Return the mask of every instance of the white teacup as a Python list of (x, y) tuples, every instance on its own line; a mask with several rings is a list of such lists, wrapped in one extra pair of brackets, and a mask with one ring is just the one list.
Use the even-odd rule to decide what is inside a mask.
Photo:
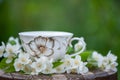
[(43, 55), (49, 57), (49, 58), (53, 58), (55, 60), (59, 59), (64, 58), (65, 55), (67, 50), (68, 45), (70, 45), (72, 47), (71, 41), (72, 42), (74, 40), (79, 40), (77, 41), (82, 43), (81, 45), (82, 49), (81, 49), (76, 53), (70, 55), (73, 56), (77, 55), (81, 53), (85, 50), (86, 45), (83, 39), (84, 38), (72, 38), (73, 34), (68, 32), (52, 31), (32, 31), (30, 32), (23, 32), (19, 33), (20, 38), (24, 49), (26, 52), (31, 54), (32, 56), (39, 57)]

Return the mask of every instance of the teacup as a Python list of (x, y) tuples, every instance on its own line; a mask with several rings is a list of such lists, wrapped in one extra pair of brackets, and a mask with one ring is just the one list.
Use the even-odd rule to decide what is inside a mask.
[(73, 37), (73, 33), (68, 32), (52, 31), (32, 31), (28, 32), (20, 32), (19, 34), (22, 44), (23, 47), (26, 52), (30, 54), (30, 55), (35, 57), (39, 57), (43, 56), (43, 55), (53, 59), (54, 60), (56, 60), (64, 58), (65, 55), (68, 47), (69, 46), (73, 47), (72, 46), (72, 41), (77, 40), (83, 44), (81, 44), (82, 48), (83, 49), (81, 49), (77, 52), (70, 55), (70, 56), (74, 56), (79, 54), (83, 52), (85, 49), (86, 45), (83, 39), (81, 38), (76, 37), (72, 38)]

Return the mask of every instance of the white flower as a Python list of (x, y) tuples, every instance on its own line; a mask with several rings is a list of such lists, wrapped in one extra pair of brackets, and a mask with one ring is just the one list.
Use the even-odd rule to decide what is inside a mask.
[(67, 68), (67, 73), (77, 73), (78, 67), (79, 66), (74, 66), (72, 67), (68, 69)]
[[(52, 55), (54, 51), (53, 51), (52, 47), (53, 49), (54, 44), (54, 40), (50, 38), (40, 37), (35, 38), (33, 41), (32, 40), (29, 44), (29, 46), (32, 52), (33, 53), (33, 51), (35, 56), (43, 55), (48, 56)], [(32, 55), (33, 55), (33, 54), (32, 54)]]
[(116, 65), (117, 67), (118, 65), (119, 64), (115, 61), (117, 60), (117, 56), (113, 55), (110, 50), (107, 55), (107, 56), (104, 57), (102, 65), (102, 69), (104, 69), (106, 71), (110, 70), (117, 71)]
[(16, 45), (20, 45), (19, 40), (18, 38), (10, 37), (8, 41), (10, 41), (8, 42), (14, 41)]
[(103, 56), (97, 52), (95, 50), (92, 54), (92, 58), (96, 60), (97, 61), (101, 60), (102, 58), (103, 60)]
[(111, 66), (111, 62), (110, 62), (109, 58), (105, 56), (102, 63), (102, 66), (100, 66), (101, 69), (106, 71), (111, 70), (111, 67), (112, 67), (115, 68), (116, 66), (115, 65), (113, 66), (114, 65)]
[(87, 67), (86, 66), (87, 63), (86, 62), (84, 63), (85, 62), (80, 62), (80, 65), (78, 66), (74, 66), (67, 70), (67, 73), (71, 73), (84, 74), (88, 72), (89, 71)]
[(24, 70), (25, 74), (30, 74), (32, 70), (30, 66), (32, 64), (26, 64), (28, 65), (24, 65), (23, 72)]
[(84, 74), (88, 72), (89, 71), (87, 67), (86, 66), (87, 62), (81, 62), (78, 68), (77, 73), (80, 74)]
[(42, 61), (36, 61), (38, 62), (33, 62), (31, 65), (32, 68), (36, 70), (35, 71), (39, 73), (40, 72), (46, 68), (46, 65), (43, 64)]
[(62, 64), (61, 65), (55, 68), (55, 73), (64, 73), (65, 71), (65, 66), (66, 65)]
[[(15, 38), (15, 40), (12, 36), (11, 38), (10, 36), (9, 41), (6, 46), (5, 50), (5, 54), (3, 56), (7, 58), (6, 64), (7, 63), (11, 63), (14, 57), (15, 58), (17, 55), (21, 50), (20, 47), (21, 49), (21, 45), (19, 43), (18, 38)], [(13, 45), (13, 43), (14, 43), (14, 44)]]
[(23, 70), (24, 66), (20, 63), (18, 59), (16, 59), (14, 63), (15, 70), (18, 71)]
[(76, 52), (80, 50), (82, 47), (81, 45), (83, 44), (79, 41), (76, 45), (75, 43), (75, 47), (74, 47)]
[(33, 62), (31, 65), (32, 70), (31, 74), (34, 75), (36, 75), (40, 73), (49, 74), (54, 73), (54, 70), (52, 69), (53, 67), (52, 61), (54, 60), (47, 58), (49, 57), (42, 56), (39, 58), (35, 58), (36, 62)]
[(38, 75), (40, 73), (38, 72), (37, 72), (35, 68), (31, 68), (32, 72), (31, 70), (31, 75)]
[(0, 57), (4, 56), (3, 55), (4, 49), (5, 51), (5, 46), (4, 42), (2, 42), (2, 46), (0, 46)]
[(116, 63), (117, 57), (118, 56), (113, 55), (110, 50), (107, 55), (108, 56), (103, 56), (100, 54), (96, 52), (93, 52), (92, 57), (97, 63), (98, 68), (99, 68), (106, 71), (113, 70), (113, 71), (117, 71), (116, 65), (117, 67), (118, 65), (117, 61)]
[(108, 57), (104, 57), (102, 62), (102, 66), (104, 66), (104, 67), (108, 65), (109, 63), (109, 61)]
[(111, 62), (115, 62), (117, 60), (117, 56), (113, 55), (110, 50), (107, 55), (107, 57), (110, 61)]
[(11, 55), (8, 56), (10, 57), (7, 57), (6, 63), (11, 63), (13, 59), (13, 56)]
[[(18, 38), (15, 39), (11, 41), (14, 41), (16, 43), (14, 44), (13, 44), (9, 42), (7, 43), (6, 48), (6, 52), (11, 53), (18, 53), (19, 49), (20, 51), (21, 46), (18, 41)], [(9, 39), (10, 41), (11, 39), (12, 38)]]
[(81, 58), (78, 54), (73, 61), (73, 65), (71, 66), (79, 66), (81, 63)]
[(12, 62), (13, 58), (17, 55), (15, 54), (16, 50), (16, 46), (12, 46), (9, 42), (6, 46), (5, 52), (6, 51), (4, 55), (4, 57), (8, 58), (6, 62), (7, 63), (8, 63)]
[(116, 72), (117, 70), (116, 66), (118, 66), (118, 63), (116, 62), (114, 62), (110, 64), (111, 69), (110, 67), (110, 69)]
[[(75, 73), (82, 74), (88, 72), (88, 68), (86, 66), (87, 63), (86, 62), (82, 62), (81, 59), (82, 58), (78, 55), (76, 56), (74, 57), (76, 58), (69, 58), (72, 60), (69, 60), (70, 62), (69, 61), (70, 65), (68, 68), (66, 68), (67, 73)], [(67, 66), (66, 65), (66, 67), (67, 67)]]
[(55, 72), (55, 69), (54, 71), (52, 61), (48, 61), (50, 60), (46, 61), (45, 65), (46, 63), (46, 68), (41, 72), (44, 74), (51, 74)]
[(31, 61), (28, 53), (20, 53), (18, 57), (20, 63), (25, 65), (26, 64), (30, 63)]
[(62, 64), (64, 64), (66, 69), (68, 69), (72, 66), (73, 62), (73, 58), (72, 60), (71, 56), (67, 55), (65, 55), (65, 58), (61, 61), (65, 63)]
[(102, 65), (103, 60), (103, 56), (97, 52), (95, 50), (92, 54), (92, 58), (96, 61), (97, 61), (98, 67), (101, 67)]
[(46, 63), (47, 58), (42, 56), (42, 57), (38, 59), (37, 58), (35, 63), (34, 61), (31, 65), (32, 68), (35, 69), (36, 73), (37, 71), (38, 73), (43, 71), (44, 69), (45, 71), (46, 66), (45, 61)]
[[(80, 40), (75, 44), (74, 49), (76, 52), (81, 50), (82, 47), (87, 45), (86, 44), (84, 41), (84, 38), (82, 37), (78, 39)], [(82, 41), (82, 42), (81, 43), (81, 41)]]
[(104, 57), (99, 53), (95, 51), (92, 53), (92, 59), (96, 61), (97, 64), (94, 65), (97, 66), (102, 69), (105, 67), (103, 65), (109, 64), (108, 63), (108, 62), (107, 58)]

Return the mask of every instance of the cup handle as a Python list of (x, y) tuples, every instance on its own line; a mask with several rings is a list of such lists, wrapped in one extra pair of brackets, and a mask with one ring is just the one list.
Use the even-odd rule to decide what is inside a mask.
[(72, 42), (72, 41), (76, 40), (79, 41), (75, 44), (81, 43), (78, 45), (82, 47), (83, 48), (78, 51), (70, 55), (71, 57), (74, 56), (78, 55), (83, 52), (86, 48), (86, 44), (83, 37), (77, 38), (79, 37), (75, 37), (71, 39), (69, 45), (71, 47), (73, 47)]

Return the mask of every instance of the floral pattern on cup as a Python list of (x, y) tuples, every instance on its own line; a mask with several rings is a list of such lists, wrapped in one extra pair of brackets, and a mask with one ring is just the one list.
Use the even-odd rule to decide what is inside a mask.
[(54, 40), (52, 38), (48, 38), (39, 36), (39, 37), (34, 38), (34, 40), (33, 40), (28, 43), (30, 49), (34, 52), (36, 56), (40, 55), (44, 55), (49, 56), (53, 54), (54, 52), (53, 48), (54, 46)]
[[(68, 46), (63, 43), (60, 43), (59, 40), (58, 40), (54, 37), (47, 37), (37, 36), (39, 37), (35, 37), (34, 40), (30, 41), (28, 44), (29, 49), (34, 53), (33, 56), (40, 57), (42, 55), (49, 57), (53, 55), (55, 53), (61, 50), (61, 52), (65, 48), (60, 48), (63, 46)], [(62, 40), (64, 39), (62, 38), (61, 38)]]

